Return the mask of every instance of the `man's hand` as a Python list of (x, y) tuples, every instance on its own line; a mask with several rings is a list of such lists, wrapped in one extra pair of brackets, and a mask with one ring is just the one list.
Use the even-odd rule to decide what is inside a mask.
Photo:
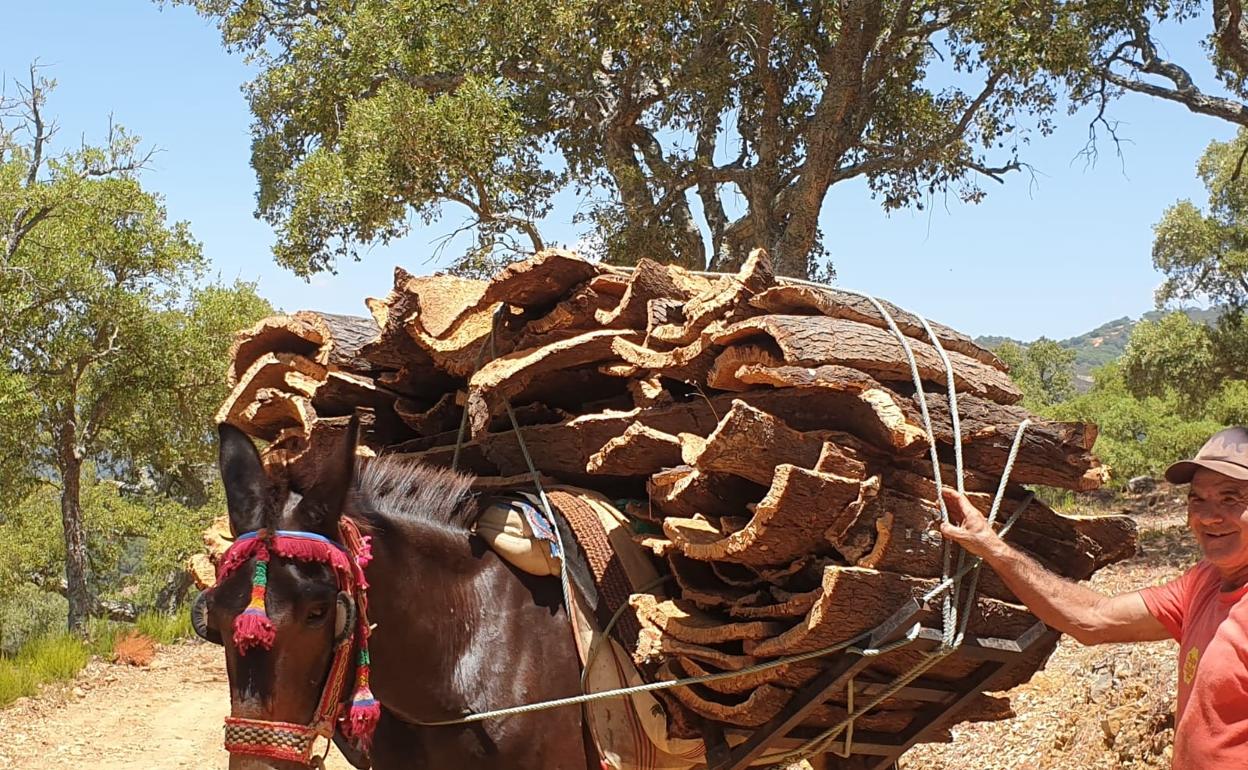
[(965, 550), (978, 557), (987, 558), (995, 552), (999, 552), (1005, 544), (1001, 537), (992, 529), (986, 518), (965, 496), (953, 488), (943, 487), (942, 494), (949, 516), (949, 522), (941, 524), (941, 535), (961, 545)]

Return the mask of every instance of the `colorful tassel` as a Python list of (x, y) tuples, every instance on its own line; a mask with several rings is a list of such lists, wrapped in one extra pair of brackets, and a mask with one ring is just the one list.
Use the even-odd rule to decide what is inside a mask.
[(245, 610), (234, 619), (234, 643), (239, 654), (245, 654), (250, 648), (257, 647), (271, 649), (276, 637), (276, 629), (266, 612), (265, 603), (267, 580), (268, 554), (266, 550), (261, 550), (257, 553), (253, 576), (250, 602)]
[(361, 647), (358, 659), (356, 675), (356, 687), (347, 716), (343, 719), (342, 730), (344, 735), (366, 751), (371, 742), (372, 735), (380, 716), (380, 706), (369, 687), (370, 657), (366, 647)]

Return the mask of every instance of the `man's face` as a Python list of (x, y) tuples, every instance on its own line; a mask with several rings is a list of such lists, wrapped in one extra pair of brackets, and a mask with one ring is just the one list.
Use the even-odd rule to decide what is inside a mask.
[(1216, 568), (1225, 580), (1248, 579), (1248, 481), (1241, 481), (1201, 467), (1193, 476), (1188, 495), (1188, 522), (1206, 559)]

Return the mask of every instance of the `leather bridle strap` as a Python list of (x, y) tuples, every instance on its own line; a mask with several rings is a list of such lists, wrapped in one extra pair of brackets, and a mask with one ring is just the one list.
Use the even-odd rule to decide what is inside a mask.
[(250, 755), (311, 765), (317, 736), (331, 740), (343, 702), (352, 649), (352, 634), (346, 634), (336, 647), (326, 683), (312, 721), (307, 725), (284, 722), (232, 717), (225, 717), (225, 749), (232, 754)]
[(344, 519), (339, 527), (346, 547), (313, 533), (287, 531), (247, 533), (237, 539), (222, 561), (219, 581), (239, 567), (265, 543), (273, 545), (277, 553), (303, 559), (327, 562), (333, 569), (340, 589), (351, 594), (357, 608), (358, 628), (346, 628), (336, 641), (330, 666), (322, 692), (311, 721), (305, 724), (230, 716), (225, 718), (225, 749), (231, 754), (248, 755), (312, 766), (323, 766), (322, 757), (314, 756), (316, 737), (332, 738), (345, 706), (348, 678), (354, 649), (360, 648), (362, 665), (356, 675), (367, 677), (365, 643), (367, 637), (366, 598), (367, 583), (362, 569), (371, 555), (367, 543), (352, 523)]

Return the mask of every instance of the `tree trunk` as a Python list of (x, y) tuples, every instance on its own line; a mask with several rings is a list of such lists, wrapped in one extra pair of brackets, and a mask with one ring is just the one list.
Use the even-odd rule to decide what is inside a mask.
[(64, 429), (59, 460), (59, 469), (62, 480), (61, 508), (66, 556), (66, 597), (68, 601), (68, 626), (71, 631), (82, 631), (93, 605), (87, 581), (87, 553), (81, 506), (81, 484), (82, 460), (77, 448), (74, 425), (70, 421)]

